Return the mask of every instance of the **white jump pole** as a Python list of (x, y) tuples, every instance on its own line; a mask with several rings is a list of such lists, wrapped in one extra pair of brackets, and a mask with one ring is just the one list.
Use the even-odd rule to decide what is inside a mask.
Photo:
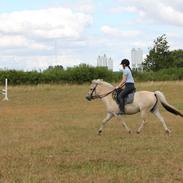
[(6, 77), (5, 82), (5, 87), (2, 91), (2, 94), (5, 96), (3, 100), (6, 100), (7, 102), (8, 98), (8, 79)]

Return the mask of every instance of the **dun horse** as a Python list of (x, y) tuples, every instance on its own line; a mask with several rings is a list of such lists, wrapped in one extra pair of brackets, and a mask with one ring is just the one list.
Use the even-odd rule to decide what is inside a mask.
[[(152, 92), (148, 91), (139, 91), (135, 93), (133, 103), (125, 105), (125, 113), (128, 115), (135, 114), (139, 112), (141, 113), (142, 122), (141, 122), (140, 126), (137, 130), (137, 133), (140, 133), (143, 127), (146, 122), (147, 114), (149, 112), (151, 112), (159, 119), (163, 126), (165, 130), (165, 132), (169, 134), (170, 132), (164, 120), (159, 111), (158, 106), (158, 100), (166, 110), (176, 115), (183, 117), (183, 114), (174, 107), (168, 103), (163, 93), (159, 91)], [(96, 99), (101, 99), (105, 104), (107, 112), (105, 119), (102, 122), (101, 126), (98, 131), (99, 136), (100, 135), (107, 122), (113, 117), (116, 116), (119, 111), (119, 108), (117, 103), (113, 100), (112, 95), (113, 90), (114, 91), (115, 87), (109, 83), (106, 82), (102, 80), (98, 79), (99, 80), (93, 80), (89, 91), (86, 96), (86, 99), (90, 101)], [(126, 123), (122, 121), (123, 126), (126, 128), (129, 133), (131, 133), (131, 131), (128, 127)]]

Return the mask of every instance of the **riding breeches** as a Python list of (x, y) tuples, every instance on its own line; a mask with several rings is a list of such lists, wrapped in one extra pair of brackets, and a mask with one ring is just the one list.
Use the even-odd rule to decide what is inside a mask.
[(121, 111), (125, 112), (124, 111), (124, 107), (125, 103), (124, 101), (125, 97), (126, 96), (133, 91), (135, 91), (136, 90), (134, 84), (135, 83), (126, 83), (125, 86), (124, 90), (121, 91), (119, 95), (118, 99), (120, 102), (119, 106)]

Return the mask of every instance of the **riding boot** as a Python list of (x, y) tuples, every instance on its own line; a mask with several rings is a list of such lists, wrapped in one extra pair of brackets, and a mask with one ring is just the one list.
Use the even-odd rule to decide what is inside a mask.
[(120, 112), (116, 114), (120, 115), (125, 114), (124, 103), (124, 99), (122, 97), (120, 100), (119, 109), (120, 107)]

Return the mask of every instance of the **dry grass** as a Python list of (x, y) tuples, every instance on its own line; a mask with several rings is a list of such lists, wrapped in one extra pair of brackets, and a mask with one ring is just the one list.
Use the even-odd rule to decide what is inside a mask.
[[(134, 134), (140, 122), (139, 114), (132, 116), (125, 117), (128, 124), (134, 131), (130, 136), (114, 118), (105, 129), (102, 136), (97, 136), (96, 133), (101, 121), (105, 115), (105, 110), (102, 103), (99, 101), (88, 103), (84, 97), (90, 86), (79, 86), (59, 85), (57, 86), (47, 85), (33, 87), (32, 86), (10, 87), (9, 92), (10, 101), (0, 103), (0, 160), (0, 182), (7, 183), (56, 183), (69, 182), (80, 183), (84, 182), (139, 183), (183, 183), (183, 120), (169, 113), (162, 109), (162, 113), (166, 120), (169, 128), (173, 131), (170, 137), (166, 136), (162, 127), (158, 120), (150, 114), (149, 117), (149, 123), (140, 135)], [(169, 102), (183, 112), (183, 82), (151, 82), (149, 83), (139, 83), (137, 87), (140, 90), (160, 90), (165, 93)]]

